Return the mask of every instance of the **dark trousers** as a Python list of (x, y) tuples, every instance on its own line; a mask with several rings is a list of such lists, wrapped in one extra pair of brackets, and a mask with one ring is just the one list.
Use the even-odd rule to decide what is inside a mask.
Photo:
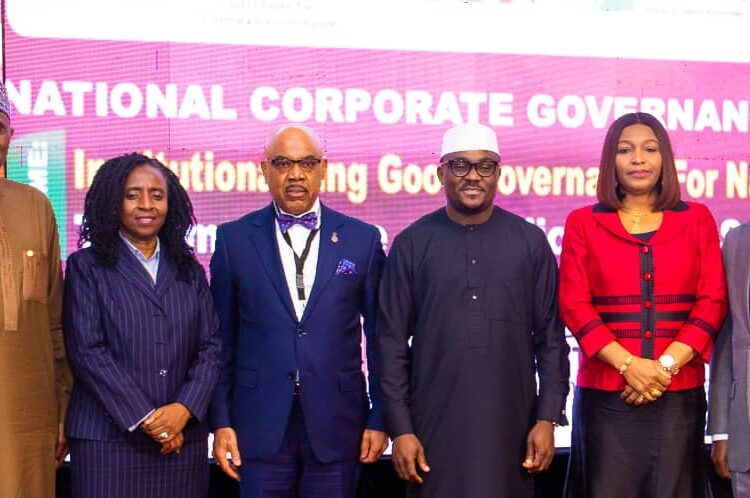
[[(295, 399), (284, 439), (277, 455), (269, 459), (257, 460), (244, 460), (241, 469), (240, 489), (242, 498), (355, 498), (360, 471), (360, 465), (357, 460), (326, 463), (320, 462), (316, 457), (310, 444), (299, 399)], [(334, 426), (329, 430), (337, 430)]]
[(578, 387), (574, 397), (572, 441), (565, 495), (569, 498), (704, 498), (709, 496), (704, 464), (704, 435), (706, 404), (704, 388), (676, 392), (668, 391), (656, 402), (638, 407), (626, 404), (620, 397), (620, 393)]

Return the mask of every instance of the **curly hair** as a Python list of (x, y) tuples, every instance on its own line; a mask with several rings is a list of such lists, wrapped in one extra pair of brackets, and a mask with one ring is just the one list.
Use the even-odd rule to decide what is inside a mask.
[(200, 266), (195, 257), (194, 251), (186, 242), (186, 234), (196, 222), (191, 201), (176, 175), (158, 160), (136, 153), (131, 153), (109, 159), (99, 168), (85, 197), (83, 219), (80, 227), (78, 245), (80, 249), (85, 242), (89, 242), (97, 265), (112, 267), (117, 263), (119, 251), (122, 205), (125, 193), (125, 183), (132, 170), (140, 166), (151, 166), (161, 172), (167, 184), (167, 213), (165, 221), (158, 234), (162, 248), (176, 265), (179, 280), (192, 281), (200, 270)]

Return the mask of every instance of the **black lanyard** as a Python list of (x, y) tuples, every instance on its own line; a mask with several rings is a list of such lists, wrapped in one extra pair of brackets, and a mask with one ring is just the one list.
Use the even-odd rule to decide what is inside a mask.
[(311, 246), (313, 240), (319, 229), (311, 229), (309, 234), (303, 251), (300, 257), (298, 256), (292, 245), (288, 232), (281, 233), (284, 239), (292, 251), (294, 256), (296, 270), (295, 275), (295, 281), (299, 300), (305, 300), (304, 276), (303, 273), (304, 265), (309, 253)]

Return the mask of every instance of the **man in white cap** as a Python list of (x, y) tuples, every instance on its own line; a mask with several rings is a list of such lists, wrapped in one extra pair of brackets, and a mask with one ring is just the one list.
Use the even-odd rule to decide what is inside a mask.
[[(62, 278), (57, 227), (51, 206), (44, 194), (32, 187), (0, 178), (0, 465), (3, 473), (0, 479), (0, 496), (19, 498), (55, 498), (55, 471), (68, 452), (62, 425), (72, 384), (72, 377), (66, 361), (61, 325)], [(4, 169), (13, 130), (10, 125), (10, 106), (4, 85), (0, 81), (0, 164)]]
[(532, 498), (534, 491), (533, 475), (548, 468), (554, 455), (553, 425), (567, 423), (564, 408), (569, 388), (568, 348), (557, 310), (557, 264), (542, 230), (493, 204), (499, 173), (499, 153), (495, 131), (481, 124), (459, 125), (445, 132), (438, 175), (444, 188), (447, 206), (418, 219), (394, 239), (380, 288), (377, 340), (387, 429), (394, 440), (393, 463), (399, 476), (407, 482), (407, 496), (438, 498)]

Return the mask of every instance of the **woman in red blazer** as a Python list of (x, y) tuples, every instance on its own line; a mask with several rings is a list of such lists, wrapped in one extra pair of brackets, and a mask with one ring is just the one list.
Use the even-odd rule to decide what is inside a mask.
[(707, 496), (702, 457), (705, 416), (704, 367), (727, 309), (725, 281), (716, 223), (705, 205), (680, 201), (680, 190), (672, 149), (666, 130), (656, 118), (643, 112), (624, 115), (610, 126), (603, 146), (597, 189), (598, 204), (573, 211), (567, 218), (561, 259), (559, 297), (561, 316), (580, 344), (581, 360), (574, 403), (572, 447), (565, 496), (580, 498), (695, 498)]

